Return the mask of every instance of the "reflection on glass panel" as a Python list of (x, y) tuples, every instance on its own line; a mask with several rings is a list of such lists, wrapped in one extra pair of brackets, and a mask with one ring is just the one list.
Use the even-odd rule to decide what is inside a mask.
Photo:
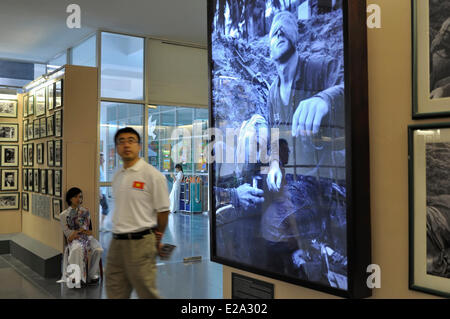
[(72, 64), (75, 65), (95, 67), (96, 65), (96, 35), (93, 35), (72, 49)]
[(114, 207), (114, 202), (113, 198), (112, 187), (100, 187), (99, 192), (100, 199), (100, 203), (99, 212), (100, 220), (99, 227), (100, 231), (112, 231), (112, 215)]
[[(136, 130), (140, 135), (142, 143), (143, 137), (143, 122), (144, 112), (143, 105), (139, 104), (133, 104), (110, 102), (102, 102), (101, 105), (100, 132), (100, 153), (104, 153), (104, 182), (111, 182), (114, 174), (117, 169), (122, 166), (122, 162), (116, 153), (114, 140), (114, 136), (118, 129), (128, 126)], [(140, 155), (142, 157), (142, 149)]]
[(67, 62), (67, 54), (65, 50), (62, 54), (53, 59), (48, 62), (47, 67), (47, 72), (50, 72), (66, 64)]
[(144, 39), (142, 38), (102, 32), (101, 74), (101, 96), (104, 97), (141, 100), (143, 99), (144, 49)]

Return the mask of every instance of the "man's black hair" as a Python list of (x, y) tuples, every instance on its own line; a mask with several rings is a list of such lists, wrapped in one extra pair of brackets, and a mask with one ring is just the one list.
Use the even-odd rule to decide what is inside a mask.
[(132, 128), (130, 127), (124, 127), (126, 128), (119, 129), (116, 133), (114, 138), (115, 144), (116, 146), (117, 144), (117, 139), (120, 134), (125, 133), (130, 133), (136, 135), (138, 139), (138, 143), (140, 144), (140, 136), (138, 132)]
[(73, 187), (69, 189), (66, 194), (66, 198), (65, 198), (68, 205), (71, 206), (71, 200), (72, 198), (77, 196), (78, 194), (82, 193), (81, 189), (80, 189), (76, 187)]

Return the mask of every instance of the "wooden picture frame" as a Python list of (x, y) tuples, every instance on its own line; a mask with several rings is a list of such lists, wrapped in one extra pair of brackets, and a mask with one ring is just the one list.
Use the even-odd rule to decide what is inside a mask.
[(19, 165), (19, 146), (17, 145), (0, 145), (1, 155), (1, 157), (0, 166), (5, 167), (18, 167)]
[(57, 167), (62, 167), (63, 149), (62, 140), (55, 140), (54, 143), (54, 155), (55, 153), (54, 166)]
[(36, 145), (36, 163), (39, 164), (44, 164), (44, 157), (45, 151), (44, 153), (45, 145), (44, 143), (39, 143), (37, 144)]
[(49, 141), (47, 141), (47, 166), (50, 167), (54, 167), (55, 165), (55, 151), (54, 147), (55, 141), (51, 140)]
[(1, 172), (1, 190), (4, 191), (18, 191), (19, 178), (18, 174), (19, 170), (17, 169), (2, 169)]
[(60, 170), (54, 170), (54, 196), (59, 197), (61, 197), (62, 191), (62, 171)]
[(18, 192), (13, 192), (15, 193), (0, 193), (0, 210), (18, 210), (19, 208), (19, 204), (20, 196)]
[(54, 112), (55, 119), (54, 122), (55, 128), (55, 132), (54, 136), (57, 137), (62, 137), (63, 133), (63, 115), (62, 110), (59, 110)]
[(44, 116), (46, 113), (46, 105), (47, 101), (46, 96), (46, 87), (39, 88), (41, 89), (36, 90), (35, 95), (36, 100), (35, 105), (35, 116), (37, 117)]
[(448, 17), (448, 4), (444, 1), (432, 1), (412, 0), (412, 34), (413, 48), (412, 52), (413, 56), (413, 101), (412, 114), (414, 119), (442, 117), (450, 116), (450, 74), (448, 58), (445, 58), (450, 52), (443, 44), (449, 41), (448, 36), (450, 29)]
[(28, 213), (29, 209), (29, 194), (24, 192), (22, 194), (22, 209), (23, 211), (27, 211)]
[(450, 123), (437, 123), (433, 124), (411, 125), (408, 128), (409, 166), (409, 289), (450, 298), (450, 270), (447, 266), (446, 259), (448, 255), (450, 239), (450, 194), (448, 174), (450, 162)]
[(60, 199), (52, 198), (52, 214), (54, 219), (56, 220), (60, 220), (60, 219), (59, 215), (61, 214), (63, 209), (62, 204), (62, 200)]
[(9, 99), (0, 99), (0, 117), (9, 118), (17, 118), (17, 112), (18, 102), (17, 100)]
[(18, 129), (19, 131), (19, 125), (14, 123), (0, 123), (0, 142), (18, 142), (18, 138), (19, 134)]

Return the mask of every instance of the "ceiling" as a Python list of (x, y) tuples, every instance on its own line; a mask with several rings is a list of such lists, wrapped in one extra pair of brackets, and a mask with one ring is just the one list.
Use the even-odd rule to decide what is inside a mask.
[[(24, 61), (45, 62), (53, 58), (59, 53), (75, 44), (99, 29), (153, 37), (205, 46), (207, 42), (207, 11), (206, 6), (207, 0), (0, 0), (0, 54), (0, 58)], [(71, 13), (66, 12), (67, 6), (73, 3), (78, 4), (81, 9), (81, 29), (71, 29), (67, 27), (66, 21)]]

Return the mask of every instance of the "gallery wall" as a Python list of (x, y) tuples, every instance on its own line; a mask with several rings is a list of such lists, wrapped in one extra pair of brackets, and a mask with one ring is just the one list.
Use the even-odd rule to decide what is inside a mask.
[[(380, 29), (368, 29), (369, 104), (370, 139), (371, 215), (372, 243), (372, 262), (381, 266), (381, 288), (373, 290), (373, 298), (436, 298), (434, 296), (409, 290), (408, 285), (408, 163), (407, 126), (411, 124), (437, 122), (450, 122), (449, 118), (430, 120), (412, 121), (412, 114), (411, 0), (369, 0), (368, 4), (378, 4), (381, 8), (382, 25)], [(231, 272), (274, 283), (275, 287), (275, 298), (335, 298), (331, 295), (285, 283), (224, 266), (223, 275), (223, 298), (231, 298)]]

